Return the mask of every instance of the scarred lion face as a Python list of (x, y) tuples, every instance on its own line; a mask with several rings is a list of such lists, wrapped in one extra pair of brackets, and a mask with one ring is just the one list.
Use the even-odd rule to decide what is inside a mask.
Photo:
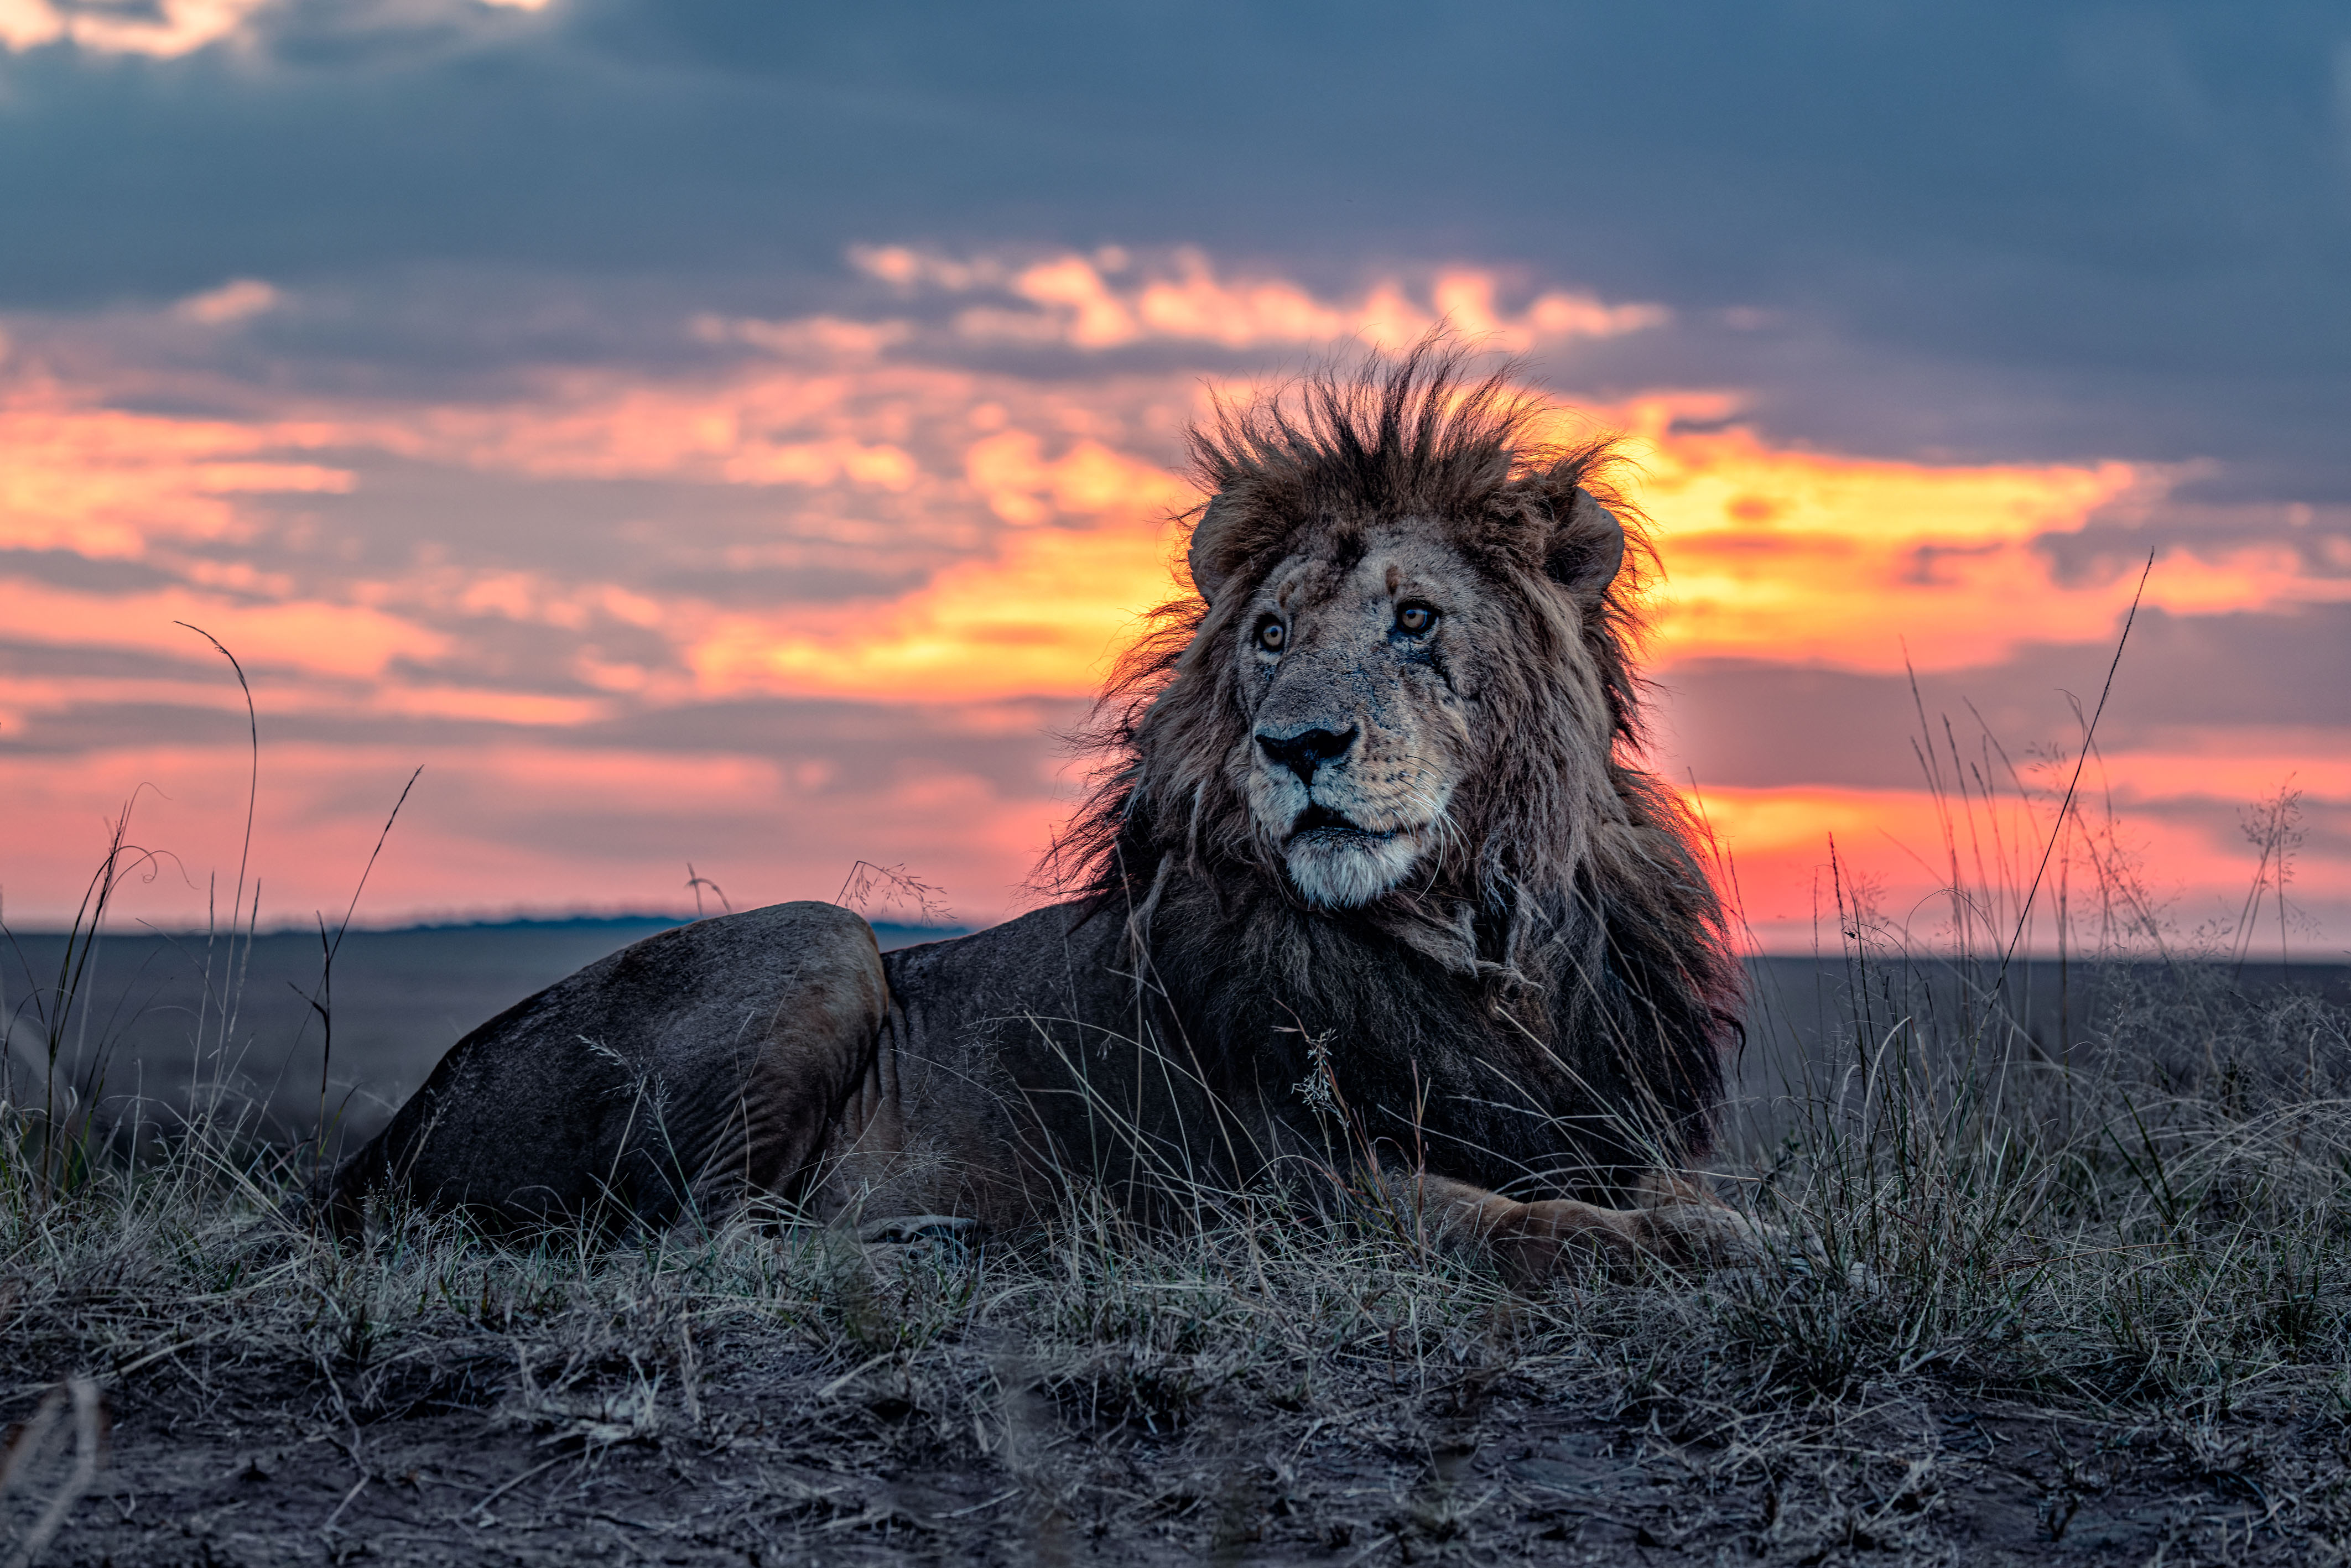
[(1296, 891), (1317, 908), (1359, 907), (1386, 894), (1456, 834), (1447, 812), (1474, 764), (1472, 724), (1478, 644), (1501, 629), (1480, 624), (1487, 612), (1474, 572), (1428, 528), (1406, 526), (1372, 531), (1343, 553), (1301, 553), (1284, 559), (1265, 577), (1239, 625), (1239, 685), (1252, 722), (1230, 762), (1260, 831), (1280, 850)]

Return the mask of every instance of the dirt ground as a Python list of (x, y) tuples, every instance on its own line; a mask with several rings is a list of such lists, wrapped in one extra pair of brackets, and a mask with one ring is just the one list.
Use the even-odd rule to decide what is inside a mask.
[[(869, 1235), (758, 1218), (608, 1236), (578, 1227), (487, 1239), (452, 1217), (387, 1205), (350, 1237), (298, 1224), (304, 1155), (212, 1134), (120, 1165), (0, 1169), (0, 1564), (549, 1563), (1401, 1563), (2351, 1565), (2351, 1012), (2306, 996), (2254, 1000), (2187, 972), (2118, 1012), (2104, 1078), (2006, 1059), (1993, 1095), (1953, 1040), (1921, 1037), (1897, 1061), (1784, 1096), (1785, 1132), (1735, 1171), (1787, 1247), (1717, 1264), (1573, 1268), (1530, 1285), (1428, 1240), (1415, 1213), (1212, 1193), (1193, 1227), (1141, 1228), (1090, 1193), (1029, 1235), (977, 1240), (951, 1226)], [(1885, 1016), (1921, 1016), (1907, 991), (1871, 1003)]]
[[(230, 1342), (191, 1346), (104, 1384), (105, 1463), (39, 1561), (79, 1564), (488, 1563), (2160, 1563), (2344, 1562), (2351, 1524), (2344, 1454), (2291, 1419), (2103, 1424), (1996, 1401), (1867, 1396), (1748, 1418), (1634, 1398), (1613, 1410), (1558, 1396), (1535, 1370), (1475, 1371), (1451, 1385), (1322, 1390), (1307, 1410), (1220, 1390), (1164, 1433), (1027, 1375), (1017, 1345), (962, 1347), (992, 1409), (969, 1409), (886, 1368), (845, 1375), (786, 1333), (748, 1333), (694, 1347), (692, 1375), (646, 1380), (642, 1365), (591, 1369), (549, 1396), (512, 1346), (486, 1333), (476, 1354), (365, 1378), (334, 1367), (248, 1364)], [(8, 1500), (12, 1547), (70, 1477), (67, 1421), (19, 1467)], [(38, 1390), (15, 1390), (0, 1412), (19, 1424), (35, 1410)]]

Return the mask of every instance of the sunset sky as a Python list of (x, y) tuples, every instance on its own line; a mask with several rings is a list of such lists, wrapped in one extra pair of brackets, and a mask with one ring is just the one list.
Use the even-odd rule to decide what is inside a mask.
[[(835, 894), (857, 861), (907, 868), (972, 925), (1037, 901), (1027, 879), (1085, 767), (1061, 743), (1141, 612), (1169, 593), (1184, 424), (1207, 405), (1351, 346), (1401, 344), (1439, 323), (1520, 364), (1566, 431), (1625, 434), (1663, 563), (1649, 653), (1660, 711), (1651, 758), (1712, 824), (1760, 941), (1789, 951), (1835, 939), (1828, 846), (1875, 916), (1947, 940), (1950, 866), (2010, 891), (2032, 881), (2147, 557), (2155, 561), (2081, 781), (2085, 824), (2043, 879), (2076, 915), (2124, 887), (2179, 940), (2340, 958), (2351, 936), (2351, 25), (2329, 7), (1890, 4), (797, 6), (739, 0), (0, 0), (0, 915), (28, 928), (69, 916), (124, 801), (153, 875), (123, 890), (125, 915), (185, 925), (231, 900), (249, 778), (243, 700), (212, 633), (251, 677), (262, 736), (253, 857), (265, 927), (340, 915), (402, 783), (423, 768), (359, 905), (361, 922), (693, 908), (688, 862), (736, 905)], [(2249, 935), (2250, 812), (2284, 789), (2295, 803), (2283, 934), (2273, 885)]]

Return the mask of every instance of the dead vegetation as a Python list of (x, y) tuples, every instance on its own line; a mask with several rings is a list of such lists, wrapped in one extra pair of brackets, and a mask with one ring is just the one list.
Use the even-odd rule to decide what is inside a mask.
[(1110, 1210), (1078, 1204), (1050, 1233), (975, 1246), (947, 1231), (863, 1246), (845, 1233), (734, 1222), (604, 1242), (570, 1231), (494, 1244), (443, 1217), (389, 1213), (357, 1244), (310, 1229), (295, 1199), (310, 1150), (269, 1149), (203, 1122), (141, 1156), (49, 1150), (32, 1106), (0, 1111), (0, 1371), (16, 1434), (6, 1459), (5, 1550), (51, 1562), (622, 1559), (747, 1562), (935, 1557), (1222, 1561), (1621, 1560), (1625, 1549), (1764, 1562), (2072, 1560), (2325, 1561), (2351, 1543), (2351, 1043), (2344, 1013), (2305, 998), (2235, 996), (2224, 969), (2184, 965), (2112, 1009), (2113, 1034), (2072, 1063), (1970, 1060), (1966, 1040), (1921, 1019), (1912, 969), (1888, 961), (1856, 975), (1855, 1013), (1887, 1022), (1835, 1061), (1809, 1062), (1765, 1113), (1774, 1137), (1726, 1173), (1748, 1204), (1799, 1239), (1769, 1265), (1686, 1279), (1654, 1268), (1516, 1294), (1476, 1264), (1416, 1247), (1406, 1228), (1224, 1201), (1186, 1231), (1138, 1233)]

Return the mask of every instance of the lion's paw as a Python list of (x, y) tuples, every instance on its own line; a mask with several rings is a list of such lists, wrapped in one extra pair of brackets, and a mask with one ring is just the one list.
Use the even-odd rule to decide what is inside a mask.
[(1756, 1265), (1784, 1252), (1788, 1242), (1782, 1231), (1715, 1200), (1700, 1199), (1666, 1204), (1640, 1211), (1650, 1249), (1677, 1261), (1718, 1266)]

